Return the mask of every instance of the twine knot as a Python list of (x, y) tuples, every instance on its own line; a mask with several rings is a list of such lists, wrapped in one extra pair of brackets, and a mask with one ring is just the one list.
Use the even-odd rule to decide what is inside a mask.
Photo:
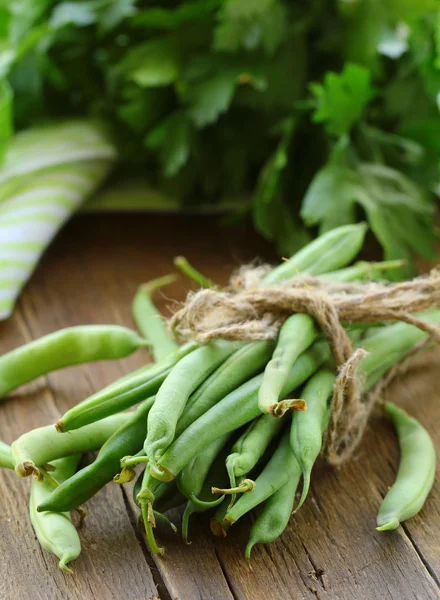
[[(377, 399), (383, 388), (378, 388), (364, 399), (357, 372), (358, 364), (367, 353), (361, 348), (354, 351), (351, 341), (342, 323), (370, 323), (392, 321), (401, 321), (415, 326), (428, 334), (429, 338), (440, 344), (440, 328), (412, 314), (440, 306), (440, 271), (437, 267), (427, 275), (408, 281), (396, 283), (345, 283), (327, 281), (306, 275), (302, 275), (290, 281), (268, 287), (257, 287), (261, 277), (267, 270), (263, 267), (256, 267), (251, 265), (232, 277), (229, 287), (223, 290), (207, 289), (189, 294), (184, 305), (170, 318), (170, 327), (176, 336), (205, 343), (212, 339), (243, 340), (254, 340), (275, 339), (286, 318), (294, 313), (307, 313), (313, 317), (328, 340), (338, 372), (331, 407), (331, 415), (324, 445), (324, 453), (329, 463), (337, 465), (349, 458), (362, 437), (367, 421)], [(391, 370), (396, 376), (399, 371), (397, 367)]]

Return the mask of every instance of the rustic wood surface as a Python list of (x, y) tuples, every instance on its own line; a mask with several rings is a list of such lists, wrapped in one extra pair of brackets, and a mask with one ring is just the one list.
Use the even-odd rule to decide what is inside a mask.
[[(378, 415), (372, 422), (353, 462), (336, 471), (320, 465), (315, 469), (309, 501), (293, 519), (284, 535), (271, 546), (254, 548), (251, 571), (242, 556), (250, 521), (237, 524), (224, 541), (211, 537), (206, 517), (194, 517), (191, 529), (192, 544), (186, 547), (179, 537), (159, 527), (160, 542), (168, 549), (163, 559), (152, 558), (135, 524), (136, 515), (129, 490), (110, 484), (88, 503), (88, 517), (81, 531), (83, 553), (74, 564), (75, 574), (72, 578), (58, 571), (55, 558), (40, 548), (31, 527), (27, 510), (28, 483), (3, 470), (0, 474), (0, 599), (56, 599), (200, 600), (382, 599), (439, 598), (440, 576), (440, 490), (439, 477), (422, 513), (391, 534), (375, 532), (375, 517), (380, 501), (395, 476), (398, 458), (395, 436), (389, 424)], [(27, 287), (11, 320), (0, 324), (0, 353), (60, 327), (86, 323), (117, 323), (132, 326), (129, 304), (138, 284), (171, 271), (175, 254), (184, 254), (213, 279), (224, 283), (233, 267), (258, 255), (272, 258), (270, 249), (249, 231), (221, 229), (205, 218), (134, 216), (81, 216), (70, 223), (52, 246)], [(0, 439), (10, 442), (28, 429), (54, 422), (59, 414), (78, 401), (149, 358), (142, 351), (125, 361), (100, 363), (63, 370), (23, 388), (4, 400), (0, 407)], [(423, 422), (440, 448), (440, 372), (422, 363), (416, 373), (393, 386), (392, 397)], [(171, 298), (183, 299), (190, 285), (182, 279), (168, 289), (158, 304), (165, 313)]]

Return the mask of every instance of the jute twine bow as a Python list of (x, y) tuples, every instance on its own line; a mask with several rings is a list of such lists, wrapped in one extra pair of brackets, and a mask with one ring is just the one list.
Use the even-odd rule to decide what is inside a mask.
[[(368, 354), (361, 348), (354, 351), (351, 341), (341, 323), (370, 323), (388, 321), (401, 321), (415, 326), (427, 333), (429, 338), (440, 344), (440, 328), (411, 314), (440, 306), (440, 268), (433, 269), (428, 275), (400, 283), (335, 283), (305, 275), (284, 283), (267, 287), (256, 287), (259, 278), (265, 272), (264, 268), (251, 266), (232, 278), (230, 288), (223, 290), (205, 289), (189, 295), (184, 305), (170, 318), (170, 326), (175, 335), (188, 339), (195, 339), (201, 343), (220, 338), (230, 340), (260, 340), (276, 338), (281, 326), (288, 316), (294, 313), (307, 313), (315, 319), (329, 343), (338, 371), (333, 395), (331, 416), (324, 445), (324, 455), (330, 464), (339, 465), (350, 457), (362, 437), (368, 418), (384, 387), (380, 384), (366, 396), (362, 398), (361, 384), (357, 375), (358, 363)], [(390, 370), (388, 381), (409, 366), (406, 361)]]

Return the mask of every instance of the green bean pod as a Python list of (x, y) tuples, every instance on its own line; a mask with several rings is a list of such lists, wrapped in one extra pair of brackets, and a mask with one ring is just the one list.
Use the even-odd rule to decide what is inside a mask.
[[(120, 469), (120, 461), (123, 456), (137, 453), (142, 446), (146, 431), (148, 414), (154, 402), (153, 397), (139, 406), (135, 412), (129, 414), (129, 419), (109, 437), (100, 450), (95, 461), (79, 471), (73, 476), (53, 490), (51, 495), (38, 507), (39, 511), (49, 510), (59, 512), (72, 510), (89, 500), (94, 495), (117, 474)], [(57, 434), (68, 437), (72, 434)]]
[[(163, 498), (167, 499), (171, 496), (176, 495), (178, 491), (176, 481), (168, 482), (163, 482), (151, 477), (147, 467), (140, 475), (139, 475), (133, 488), (133, 499), (136, 505), (140, 506), (139, 500), (143, 482), (150, 493), (150, 497), (154, 498), (154, 502), (162, 501)], [(160, 508), (158, 508), (161, 512), (165, 512)]]
[[(66, 573), (73, 573), (68, 564), (79, 556), (81, 549), (80, 540), (76, 529), (71, 520), (68, 512), (37, 512), (37, 506), (46, 501), (53, 491), (53, 487), (47, 481), (34, 478), (32, 481), (29, 508), (31, 522), (38, 540), (42, 547), (59, 557), (58, 567)], [(81, 455), (74, 455), (54, 461), (54, 465), (57, 479), (61, 484), (74, 474), (80, 459)]]
[[(173, 443), (161, 459), (159, 463), (160, 471), (154, 470), (152, 475), (163, 480), (170, 480), (177, 476), (183, 467), (199, 452), (217, 438), (226, 433), (231, 432), (251, 421), (261, 414), (258, 405), (258, 390), (262, 380), (262, 374), (250, 380), (232, 392), (198, 419), (181, 434)], [(298, 358), (290, 373), (283, 390), (283, 395), (288, 393), (303, 383), (324, 362), (330, 357), (330, 351), (327, 343), (322, 341), (316, 343)]]
[(150, 462), (150, 469), (155, 469), (158, 461), (173, 441), (178, 420), (184, 409), (190, 395), (211, 373), (231, 355), (238, 346), (222, 340), (219, 340), (199, 348), (185, 357), (175, 366), (158, 391), (155, 402), (148, 417), (148, 429), (144, 447), (145, 452)]
[(389, 261), (375, 262), (360, 261), (351, 266), (320, 275), (320, 279), (336, 282), (347, 282), (359, 280), (375, 281), (376, 280), (389, 279), (389, 276), (395, 276), (395, 271), (402, 268), (406, 262), (402, 260), (393, 260)]
[(255, 488), (252, 493), (242, 495), (232, 507), (228, 511), (224, 519), (228, 524), (233, 524), (245, 514), (267, 499), (284, 485), (288, 480), (292, 479), (299, 480), (301, 473), (300, 467), (290, 447), (289, 432), (287, 431), (282, 437), (279, 445), (265, 467), (255, 481)]
[(267, 544), (276, 540), (285, 530), (289, 522), (295, 501), (295, 496), (300, 477), (300, 472), (298, 469), (292, 477), (287, 479), (286, 483), (282, 486), (268, 498), (264, 504), (262, 511), (252, 525), (249, 539), (245, 552), (245, 556), (249, 563), (252, 549), (258, 543)]
[(290, 430), (290, 440), (291, 448), (300, 466), (303, 479), (303, 485), (302, 494), (297, 509), (301, 507), (307, 496), (310, 485), (310, 477), (313, 466), (320, 453), (322, 446), (322, 437), (328, 423), (328, 402), (332, 395), (336, 376), (334, 371), (327, 369), (321, 369), (308, 381), (301, 394), (307, 404), (307, 411), (301, 414), (295, 412), (292, 416), (292, 422)]
[(264, 287), (285, 281), (297, 276), (299, 272), (305, 272), (314, 275), (331, 272), (350, 263), (362, 248), (367, 228), (365, 223), (347, 225), (336, 228), (320, 236), (308, 244), (288, 260), (276, 267), (264, 278), (262, 283)]
[(126, 409), (156, 394), (162, 384), (175, 364), (188, 354), (198, 348), (197, 343), (190, 342), (180, 347), (159, 362), (136, 371), (132, 377), (125, 376), (75, 406), (63, 415), (56, 424), (57, 430), (61, 432), (70, 431), (97, 421)]
[(318, 331), (312, 317), (305, 314), (294, 314), (286, 319), (279, 332), (276, 347), (271, 360), (267, 363), (259, 393), (259, 406), (261, 411), (277, 416), (284, 414), (286, 405), (283, 401), (283, 409), (279, 411), (279, 399), (281, 391), (290, 371), (298, 356), (308, 348), (316, 338)]
[(196, 283), (202, 288), (208, 289), (215, 287), (215, 283), (193, 267), (189, 262), (184, 256), (176, 256), (173, 261), (176, 267), (187, 277)]
[(18, 387), (39, 377), (60, 369), (66, 367), (99, 360), (124, 358), (138, 349), (148, 345), (147, 341), (142, 338), (135, 332), (124, 327), (113, 325), (91, 325), (66, 328), (47, 335), (15, 349), (0, 357), (0, 398)]
[(1, 441), (0, 442), (0, 468), (3, 468), (14, 469), (14, 466), (12, 461), (12, 457), (11, 450), (10, 446), (5, 443)]
[(270, 415), (263, 415), (252, 422), (246, 430), (237, 440), (232, 447), (231, 451), (226, 460), (226, 466), (229, 477), (231, 487), (237, 486), (237, 478), (246, 476), (256, 465), (268, 447), (270, 443), (279, 433), (285, 423), (285, 419), (275, 419)]
[(134, 320), (138, 329), (143, 337), (150, 342), (153, 356), (156, 362), (160, 360), (176, 350), (178, 346), (168, 331), (166, 323), (162, 315), (156, 308), (151, 297), (154, 291), (175, 281), (176, 277), (173, 275), (168, 275), (150, 281), (140, 286), (134, 297), (132, 304), (132, 311)]
[(430, 436), (424, 427), (415, 419), (411, 417), (402, 409), (388, 401), (385, 406), (385, 411), (393, 423), (398, 436), (401, 456), (396, 481), (387, 493), (381, 505), (377, 518), (377, 530), (382, 531), (396, 529), (400, 523), (416, 515), (422, 508), (434, 482), (436, 466), (436, 454), (434, 445)]
[(260, 371), (268, 361), (275, 345), (273, 341), (268, 340), (253, 342), (247, 344), (235, 352), (204, 381), (190, 397), (178, 422), (175, 435), (176, 438), (191, 424), (219, 401)]
[(224, 521), (224, 517), (225, 517), (229, 509), (230, 505), (229, 499), (225, 498), (222, 503), (218, 507), (214, 516), (210, 520), (210, 529), (214, 536), (223, 538), (227, 537), (227, 533), (231, 525)]
[[(366, 374), (365, 381), (365, 389), (372, 387), (394, 364), (404, 358), (413, 348), (418, 343), (427, 338), (427, 334), (416, 327), (405, 323), (400, 322), (380, 328), (362, 341), (361, 345), (366, 351), (370, 353), (360, 364), (361, 370)], [(429, 322), (440, 323), (440, 310), (430, 310), (425, 313), (416, 315), (420, 318)]]
[(22, 435), (11, 445), (12, 459), (16, 473), (22, 478), (32, 474), (39, 475), (38, 467), (49, 463), (53, 460), (75, 454), (89, 452), (97, 450), (103, 445), (114, 432), (131, 418), (130, 413), (120, 413), (84, 427), (68, 434), (59, 434), (53, 425), (34, 429)]
[[(211, 508), (221, 505), (224, 499), (224, 495), (214, 501), (211, 500), (213, 496), (212, 491), (213, 485), (220, 482), (224, 486), (227, 482), (227, 475), (225, 467), (226, 449), (222, 448), (215, 458), (206, 474), (206, 475), (200, 486), (200, 488), (197, 492), (197, 503), (192, 495), (186, 504), (182, 519), (182, 536), (186, 544), (188, 544), (189, 521), (192, 514), (197, 513), (205, 512)], [(225, 442), (229, 436), (222, 436)], [(211, 443), (210, 449), (213, 445)]]
[(194, 504), (206, 508), (217, 506), (224, 499), (214, 498), (211, 493), (209, 502), (199, 500), (198, 496), (202, 489), (207, 475), (215, 459), (230, 437), (231, 433), (228, 433), (221, 436), (212, 442), (191, 460), (182, 470), (177, 477), (177, 486), (180, 492)]
[(171, 490), (165, 495), (156, 499), (155, 504), (156, 510), (162, 513), (166, 513), (168, 511), (183, 505), (187, 500), (185, 496), (179, 492), (176, 486), (174, 486), (174, 493), (171, 492)]

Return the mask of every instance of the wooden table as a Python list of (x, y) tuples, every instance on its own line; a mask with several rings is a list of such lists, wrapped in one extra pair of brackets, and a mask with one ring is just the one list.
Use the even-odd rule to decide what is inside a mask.
[[(110, 484), (88, 503), (88, 516), (81, 532), (83, 552), (74, 564), (75, 576), (66, 576), (57, 569), (56, 560), (38, 546), (27, 514), (28, 481), (22, 481), (10, 472), (0, 472), (0, 600), (115, 599), (207, 600), (378, 599), (439, 598), (440, 560), (440, 487), (438, 481), (422, 513), (391, 534), (375, 532), (375, 517), (382, 497), (394, 479), (398, 458), (395, 436), (388, 422), (378, 417), (374, 419), (353, 461), (337, 471), (320, 465), (315, 469), (310, 497), (279, 541), (269, 546), (254, 549), (251, 571), (242, 556), (250, 523), (246, 518), (232, 529), (225, 541), (211, 537), (206, 518), (194, 518), (191, 535), (192, 545), (186, 547), (180, 538), (159, 527), (159, 540), (167, 547), (164, 558), (153, 558), (135, 525), (136, 513), (131, 501), (131, 490)], [(60, 235), (33, 276), (12, 318), (0, 326), (0, 348), (2, 352), (61, 327), (86, 323), (118, 323), (132, 326), (129, 303), (139, 283), (171, 271), (173, 255), (184, 254), (200, 269), (219, 282), (225, 283), (232, 268), (258, 254), (271, 258), (270, 249), (247, 230), (221, 230), (204, 217), (116, 216), (78, 216)], [(148, 359), (143, 351), (124, 361), (92, 364), (58, 372), (20, 390), (4, 400), (0, 408), (0, 439), (10, 442), (28, 429), (55, 422), (58, 415), (86, 396)], [(422, 421), (440, 446), (440, 376), (422, 365), (418, 376), (395, 386), (393, 397)], [(166, 290), (169, 298), (183, 299), (190, 285), (184, 280)], [(162, 298), (159, 305), (165, 312), (170, 299)]]

